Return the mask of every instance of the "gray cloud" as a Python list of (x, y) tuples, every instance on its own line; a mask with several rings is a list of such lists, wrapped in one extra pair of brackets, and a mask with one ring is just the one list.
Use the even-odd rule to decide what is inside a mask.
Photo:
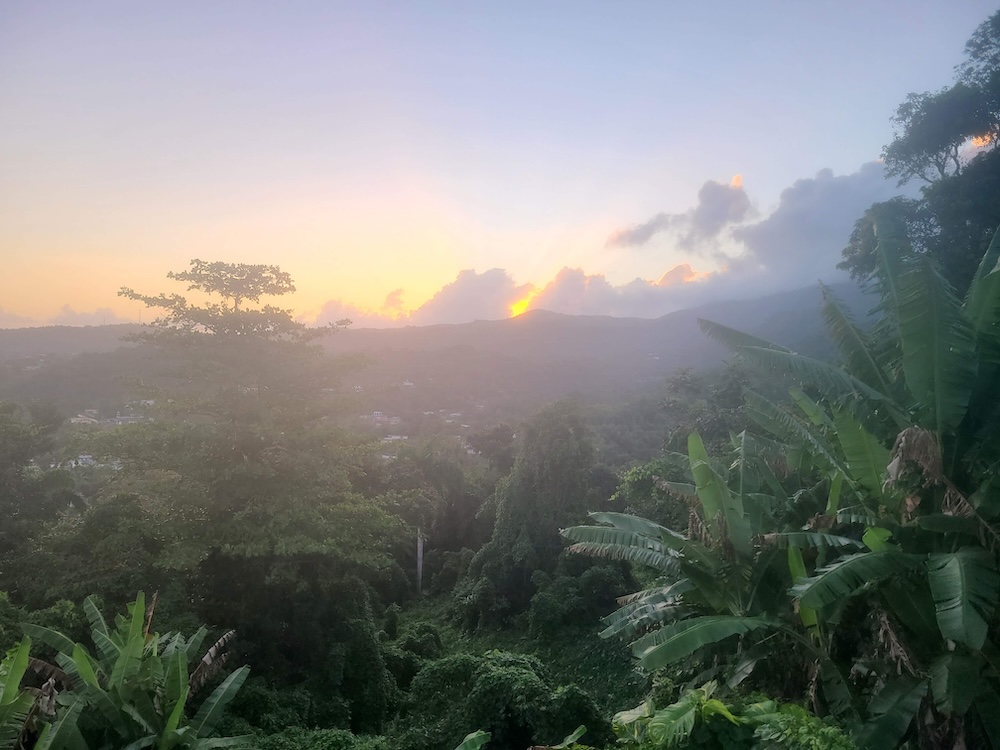
[(91, 326), (108, 325), (135, 322), (126, 318), (122, 318), (110, 308), (104, 307), (88, 312), (84, 311), (78, 312), (68, 304), (63, 306), (55, 316), (44, 320), (30, 318), (7, 312), (0, 308), (0, 328), (14, 328), (58, 325), (69, 326)]
[[(681, 229), (677, 242), (694, 244), (701, 251), (711, 250), (721, 269), (701, 274), (686, 263), (670, 268), (656, 280), (636, 279), (616, 287), (602, 274), (589, 275), (578, 269), (564, 268), (530, 301), (530, 309), (544, 309), (567, 314), (651, 317), (716, 300), (746, 298), (808, 286), (820, 279), (832, 281), (844, 276), (835, 268), (855, 222), (873, 202), (887, 200), (900, 192), (885, 176), (883, 166), (873, 161), (846, 175), (835, 175), (828, 168), (811, 177), (799, 180), (782, 192), (776, 209), (764, 219), (753, 221), (749, 199), (740, 184), (705, 183), (699, 193), (698, 206), (684, 214), (662, 214), (609, 240), (610, 244), (638, 245), (668, 228)], [(466, 269), (415, 312), (393, 319), (391, 313), (402, 310), (402, 291), (391, 292), (381, 313), (365, 313), (335, 300), (326, 304), (318, 322), (351, 316), (356, 325), (381, 327), (410, 324), (454, 323), (509, 317), (511, 305), (534, 288), (530, 285), (517, 285), (506, 271), (497, 268), (481, 273)]]
[(607, 245), (622, 247), (645, 245), (657, 234), (673, 228), (680, 232), (679, 245), (686, 249), (695, 249), (699, 243), (716, 238), (726, 226), (746, 219), (751, 213), (751, 204), (739, 178), (735, 178), (730, 185), (710, 180), (699, 189), (697, 205), (684, 214), (659, 213), (646, 222), (614, 233), (607, 240)]
[(644, 245), (651, 240), (653, 236), (681, 223), (686, 219), (685, 215), (675, 215), (661, 212), (657, 214), (648, 221), (630, 228), (618, 230), (611, 235), (606, 242), (607, 246), (627, 247)]
[(889, 199), (899, 192), (892, 182), (886, 180), (882, 164), (873, 161), (846, 175), (835, 175), (828, 168), (811, 177), (799, 180), (782, 192), (777, 208), (763, 220), (747, 222), (751, 212), (748, 198), (741, 188), (709, 182), (700, 190), (698, 207), (685, 215), (662, 214), (640, 228), (639, 236), (656, 228), (671, 225), (683, 218), (687, 229), (678, 240), (681, 245), (718, 237), (727, 227), (735, 244), (728, 255), (715, 251), (722, 269), (711, 273), (696, 274), (689, 264), (678, 265), (654, 281), (638, 279), (620, 286), (612, 286), (603, 275), (586, 275), (581, 270), (564, 269), (532, 301), (531, 307), (572, 314), (583, 314), (652, 317), (715, 300), (746, 298), (812, 285), (819, 279), (833, 281), (845, 276), (835, 268), (855, 222), (872, 203)]
[(404, 308), (403, 297), (404, 290), (401, 287), (390, 292), (386, 297), (383, 303), (382, 310), (391, 311), (398, 314), (402, 312)]
[(749, 216), (751, 209), (750, 200), (742, 186), (742, 180), (734, 180), (733, 184), (728, 185), (712, 181), (706, 182), (699, 191), (698, 204), (689, 216), (689, 229), (680, 241), (681, 246), (688, 248), (695, 246), (699, 241), (716, 237), (726, 225), (740, 222)]
[(613, 314), (606, 311), (617, 309), (620, 292), (611, 285), (603, 275), (587, 275), (580, 269), (563, 268), (542, 290), (532, 301), (531, 308), (577, 315), (600, 315)]
[(45, 323), (49, 325), (91, 326), (132, 322), (127, 319), (119, 317), (111, 308), (99, 308), (91, 312), (77, 312), (69, 305), (64, 305), (58, 314)]
[(517, 285), (506, 271), (495, 268), (481, 273), (470, 270), (462, 270), (453, 281), (443, 287), (428, 301), (408, 314), (404, 312), (403, 288), (389, 292), (380, 310), (366, 310), (337, 299), (326, 301), (313, 322), (317, 325), (324, 325), (349, 317), (354, 328), (371, 327), (383, 328), (410, 325), (425, 325), (468, 322), (479, 319), (489, 320), (507, 318), (511, 313), (511, 306), (534, 288), (531, 284)]
[(836, 176), (827, 168), (812, 178), (800, 179), (782, 192), (778, 206), (768, 217), (756, 223), (737, 227), (733, 232), (734, 238), (745, 246), (745, 255), (731, 259), (729, 273), (747, 275), (757, 273), (767, 274), (773, 286), (786, 288), (790, 284), (804, 284), (840, 276), (835, 268), (842, 249), (846, 246), (855, 222), (872, 203), (887, 200), (900, 192), (894, 184), (886, 179), (883, 164), (871, 161), (852, 174)]
[(481, 273), (470, 270), (462, 270), (453, 282), (446, 285), (429, 300), (409, 316), (409, 322), (418, 325), (424, 325), (481, 319), (485, 320), (507, 318), (510, 314), (510, 307), (531, 289), (531, 285), (517, 285), (504, 269), (494, 268)]
[(344, 319), (352, 320), (352, 328), (361, 328), (374, 327), (379, 328), (394, 327), (407, 324), (405, 317), (397, 318), (388, 312), (366, 310), (337, 299), (331, 299), (324, 304), (313, 321), (303, 320), (303, 321), (319, 326), (334, 324)]
[(685, 306), (699, 297), (699, 293), (710, 280), (710, 275), (696, 273), (690, 265), (685, 263), (668, 270), (656, 282), (638, 278), (621, 286), (614, 286), (601, 274), (588, 275), (579, 269), (563, 268), (532, 301), (531, 308), (576, 315), (606, 315), (628, 317), (657, 317)]
[(36, 326), (40, 324), (32, 319), (5, 311), (4, 309), (0, 308), (0, 328), (16, 328), (32, 326)]

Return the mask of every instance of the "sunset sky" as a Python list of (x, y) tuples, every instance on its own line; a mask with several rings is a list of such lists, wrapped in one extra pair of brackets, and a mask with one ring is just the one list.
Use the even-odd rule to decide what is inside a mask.
[(988, 1), (729, 2), (441, 1), (134, 2), (6, 0), (0, 4), (0, 327), (52, 323), (86, 324), (140, 319), (140, 305), (115, 296), (123, 284), (145, 292), (184, 291), (164, 277), (195, 259), (277, 264), (293, 275), (299, 292), (280, 302), (310, 322), (352, 317), (357, 325), (419, 324), (502, 317), (536, 307), (571, 313), (653, 316), (716, 298), (760, 294), (835, 277), (834, 267), (854, 221), (869, 204), (899, 193), (875, 160), (892, 135), (890, 116), (907, 93), (947, 86), (969, 35), (996, 7)]

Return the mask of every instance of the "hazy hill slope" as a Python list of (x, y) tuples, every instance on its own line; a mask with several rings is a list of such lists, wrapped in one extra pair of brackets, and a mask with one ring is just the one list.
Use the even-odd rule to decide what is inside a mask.
[[(657, 319), (617, 318), (598, 316), (570, 316), (538, 310), (506, 320), (392, 329), (368, 329), (348, 330), (326, 340), (328, 350), (335, 353), (374, 352), (390, 350), (429, 351), (465, 346), (533, 361), (555, 361), (657, 356), (671, 359), (673, 366), (698, 366), (717, 361), (725, 352), (703, 335), (697, 325), (697, 318), (705, 318), (771, 338), (789, 347), (817, 355), (828, 349), (820, 314), (820, 290), (815, 287), (751, 300), (722, 302), (674, 312)], [(834, 288), (850, 308), (864, 309), (861, 292), (849, 284)]]
[[(427, 397), (419, 402), (430, 409), (437, 403), (456, 410), (468, 402), (497, 404), (505, 413), (518, 407), (527, 408), (574, 393), (596, 400), (616, 399), (660, 382), (681, 366), (700, 369), (717, 365), (728, 356), (726, 350), (706, 337), (696, 323), (702, 317), (771, 339), (802, 352), (823, 358), (834, 355), (821, 320), (819, 287), (748, 301), (725, 302), (675, 312), (655, 320), (564, 315), (536, 310), (515, 319), (397, 329), (351, 329), (328, 339), (326, 345), (331, 353), (362, 355), (369, 365), (348, 379), (356, 385), (379, 392), (382, 407), (399, 410), (415, 400), (413, 393), (398, 392), (401, 382), (410, 381)], [(861, 293), (855, 287), (846, 285), (836, 290), (849, 307), (862, 313), (868, 308)]]
[[(706, 318), (775, 340), (798, 351), (820, 356), (832, 354), (823, 330), (818, 287), (746, 301), (729, 301), (678, 311), (657, 319), (570, 316), (536, 310), (515, 319), (395, 329), (346, 330), (328, 338), (325, 345), (331, 353), (357, 360), (362, 366), (347, 369), (343, 387), (365, 394), (362, 400), (372, 407), (414, 413), (429, 409), (462, 411), (472, 404), (485, 404), (505, 413), (533, 409), (539, 404), (574, 393), (593, 399), (616, 399), (648, 384), (658, 383), (679, 367), (704, 368), (720, 363), (726, 356), (726, 351), (703, 335), (696, 319)], [(64, 327), (0, 330), (0, 398), (56, 400), (69, 409), (112, 404), (125, 399), (128, 376), (144, 376), (160, 365), (121, 341), (121, 337), (138, 329), (133, 325), (78, 328)], [(850, 308), (863, 311), (866, 305), (858, 289), (846, 285), (836, 289)]]
[(51, 326), (11, 329), (0, 329), (0, 362), (44, 355), (70, 355), (88, 352), (99, 353), (113, 351), (123, 346), (122, 338), (128, 334), (140, 330), (140, 326), (135, 324), (119, 324), (100, 326)]

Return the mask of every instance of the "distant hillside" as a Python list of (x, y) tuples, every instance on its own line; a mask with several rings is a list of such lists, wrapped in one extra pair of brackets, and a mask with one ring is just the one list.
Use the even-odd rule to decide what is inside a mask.
[(118, 324), (114, 325), (77, 327), (71, 326), (51, 326), (11, 329), (0, 329), (0, 362), (47, 355), (67, 356), (87, 352), (97, 353), (113, 351), (123, 346), (122, 337), (141, 329), (137, 324)]
[[(572, 316), (536, 310), (513, 319), (420, 327), (346, 330), (328, 338), (324, 345), (331, 354), (345, 358), (344, 389), (360, 402), (358, 408), (372, 408), (414, 416), (429, 410), (510, 414), (532, 410), (542, 403), (575, 393), (593, 400), (616, 400), (657, 383), (682, 366), (701, 370), (721, 363), (728, 354), (699, 330), (697, 318), (706, 318), (768, 338), (812, 356), (833, 356), (822, 326), (819, 288), (810, 288), (748, 301), (729, 301), (678, 311), (657, 319)], [(0, 398), (56, 400), (69, 410), (101, 405), (107, 410), (126, 399), (126, 378), (151, 376), (162, 363), (120, 340), (138, 326), (121, 325), (98, 327), (58, 327), (0, 330)], [(867, 307), (860, 291), (846, 284), (835, 289), (847, 306), (863, 314)]]
[[(626, 358), (630, 361), (654, 357), (669, 361), (671, 366), (702, 367), (719, 361), (725, 353), (703, 335), (697, 325), (697, 318), (706, 318), (775, 340), (791, 348), (816, 355), (829, 351), (820, 313), (821, 296), (818, 286), (747, 301), (727, 301), (674, 312), (657, 319), (617, 318), (602, 316), (572, 316), (537, 310), (512, 319), (419, 327), (347, 330), (328, 339), (325, 346), (332, 353), (403, 351), (438, 351), (462, 346), (532, 361), (552, 361)], [(855, 286), (844, 284), (833, 289), (849, 308), (865, 310), (862, 294)]]

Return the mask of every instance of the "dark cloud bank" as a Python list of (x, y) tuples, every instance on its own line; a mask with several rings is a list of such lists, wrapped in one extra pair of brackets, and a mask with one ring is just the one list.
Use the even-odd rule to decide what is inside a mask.
[(533, 292), (530, 308), (573, 314), (654, 317), (682, 308), (715, 300), (746, 298), (843, 278), (836, 266), (855, 222), (872, 203), (889, 199), (900, 192), (893, 182), (887, 181), (881, 163), (871, 162), (849, 175), (835, 175), (828, 168), (783, 190), (776, 208), (764, 218), (758, 218), (739, 178), (728, 184), (710, 181), (701, 186), (696, 206), (683, 213), (659, 213), (645, 222), (614, 233), (607, 241), (608, 246), (650, 253), (651, 245), (669, 241), (690, 255), (714, 258), (722, 269), (710, 274), (699, 274), (688, 264), (675, 265), (654, 281), (639, 279), (616, 287), (600, 274), (589, 275), (578, 269), (565, 268), (541, 289), (516, 284), (506, 271), (496, 268), (480, 273), (466, 269), (415, 312), (389, 320), (391, 308), (400, 309), (400, 290), (392, 293), (381, 313), (364, 313), (334, 300), (328, 303), (318, 317), (319, 324), (350, 316), (356, 326), (423, 325), (509, 317), (511, 305)]
[(609, 246), (629, 247), (645, 245), (657, 234), (675, 229), (679, 234), (677, 245), (686, 250), (697, 249), (700, 244), (717, 238), (726, 226), (740, 222), (748, 218), (752, 210), (750, 200), (742, 185), (742, 178), (736, 177), (730, 185), (708, 180), (699, 191), (697, 205), (686, 213), (678, 214), (659, 213), (648, 221), (630, 228), (617, 231), (606, 241)]

